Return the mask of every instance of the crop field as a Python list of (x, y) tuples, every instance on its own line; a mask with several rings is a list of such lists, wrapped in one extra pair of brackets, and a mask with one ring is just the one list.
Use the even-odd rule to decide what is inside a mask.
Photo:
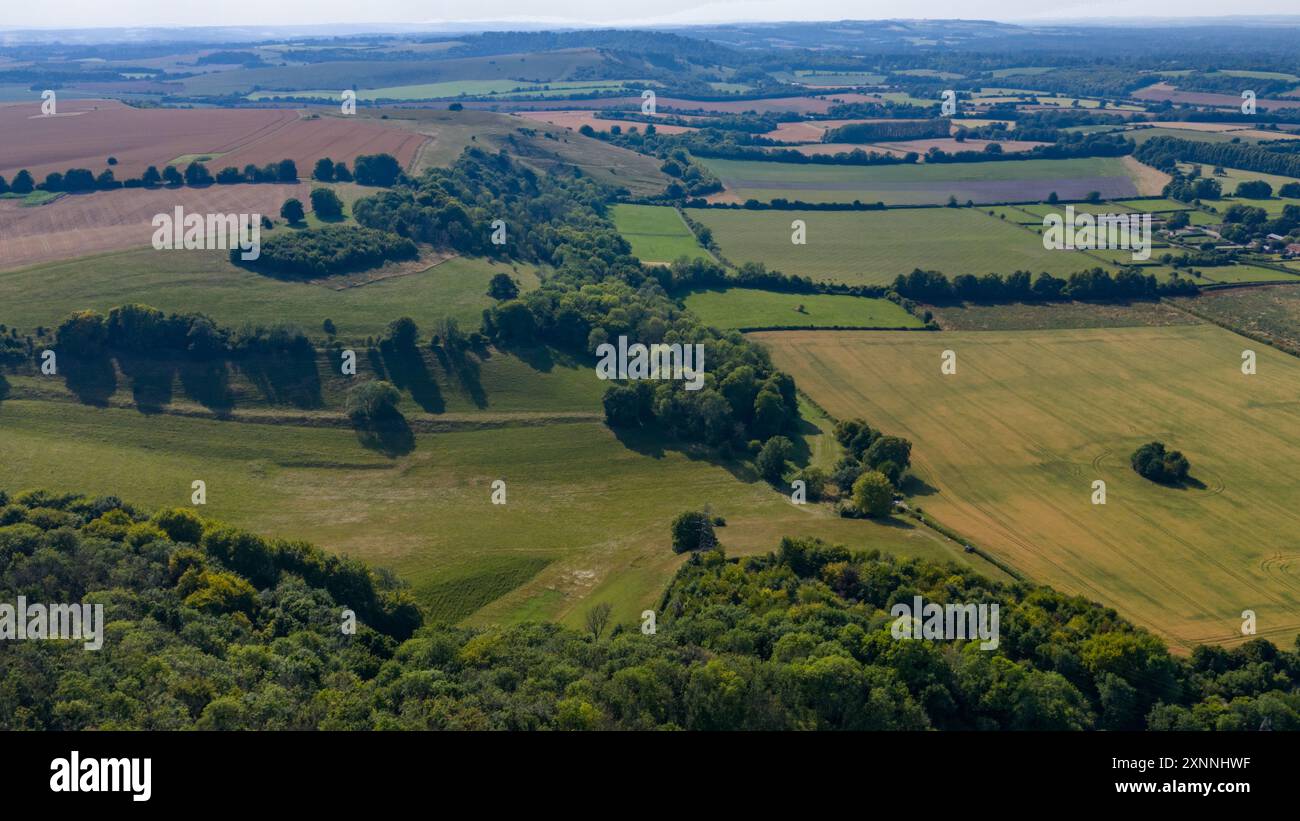
[[(876, 211), (769, 211), (733, 209), (692, 209), (688, 215), (710, 228), (723, 255), (736, 265), (753, 260), (785, 273), (850, 284), (886, 284), (918, 267), (954, 275), (962, 273), (1010, 273), (1018, 269), (1063, 276), (1101, 264), (1081, 251), (1045, 250), (1039, 235), (976, 209), (919, 208)], [(799, 246), (791, 242), (791, 221), (805, 220), (807, 243)]]
[(112, 167), (118, 179), (139, 175), (150, 165), (162, 166), (186, 155), (219, 155), (211, 170), (229, 165), (240, 168), (249, 163), (261, 165), (288, 157), (295, 160), (301, 173), (308, 173), (316, 160), (324, 156), (352, 163), (358, 154), (390, 153), (406, 166), (425, 138), (401, 129), (385, 127), (375, 120), (322, 116), (313, 119), (289, 109), (142, 109), (107, 100), (73, 100), (61, 105), (58, 117), (39, 117), (39, 104), (0, 106), (0, 131), (6, 134), (5, 150), (0, 156), (0, 174), (10, 180), (17, 171), (25, 167), (39, 180), (47, 173), (81, 166), (98, 173), (107, 167), (107, 157), (114, 156), (119, 163)]
[(1082, 199), (1093, 190), (1110, 199), (1140, 195), (1136, 174), (1119, 158), (1008, 161), (977, 163), (865, 166), (789, 163), (700, 158), (723, 182), (727, 189), (741, 199), (753, 198), (763, 201), (779, 198), (812, 202), (883, 202), (887, 204), (945, 204), (951, 196), (963, 203), (969, 200), (979, 203), (1042, 201), (1054, 192), (1063, 199)]
[(708, 252), (699, 246), (694, 235), (674, 208), (666, 206), (651, 206), (620, 204), (611, 208), (611, 215), (619, 232), (631, 245), (633, 254), (645, 262), (669, 263), (683, 256), (690, 258), (709, 256)]
[(158, 214), (172, 215), (177, 206), (189, 213), (260, 214), (279, 219), (279, 209), (286, 199), (297, 198), (308, 207), (311, 184), (305, 181), (297, 184), (247, 184), (173, 188), (123, 189), (62, 196), (38, 207), (23, 207), (21, 200), (0, 200), (0, 217), (5, 227), (0, 239), (0, 270), (118, 250), (143, 247), (158, 255), (188, 255), (190, 251), (154, 251), (150, 246), (155, 229), (150, 221)]
[(787, 327), (900, 328), (920, 328), (924, 323), (890, 300), (841, 295), (817, 294), (793, 294), (746, 288), (697, 290), (686, 297), (684, 305), (707, 324), (722, 329), (749, 329)]
[[(838, 418), (857, 416), (914, 440), (913, 466), (934, 492), (910, 501), (1036, 581), (1097, 600), (1167, 637), (1176, 646), (1241, 642), (1241, 611), (1255, 610), (1261, 636), (1290, 641), (1300, 624), (1299, 510), (1300, 408), (1295, 396), (1300, 361), (1210, 325), (1164, 327), (924, 334), (877, 332), (791, 332), (754, 334), (815, 401)], [(1192, 482), (1181, 488), (1152, 484), (1129, 468), (1129, 453), (1150, 440), (1161, 440), (1190, 459)], [(1241, 350), (1249, 346), (1258, 352), (1258, 374), (1241, 374)], [(940, 353), (956, 352), (957, 373), (940, 373)], [(1092, 504), (1093, 480), (1106, 482), (1106, 504)]]
[[(651, 607), (681, 560), (667, 546), (671, 517), (707, 498), (728, 523), (718, 534), (731, 555), (770, 551), (781, 535), (815, 535), (852, 546), (978, 564), (981, 572), (996, 578), (1000, 572), (931, 531), (901, 521), (890, 526), (836, 517), (826, 506), (797, 507), (737, 465), (720, 465), (661, 448), (657, 442), (620, 442), (600, 420), (598, 399), (589, 418), (538, 422), (534, 414), (493, 414), (476, 423), (472, 416), (438, 433), (415, 432), (411, 452), (392, 458), (362, 447), (349, 428), (223, 421), (12, 398), (0, 402), (0, 422), (5, 432), (5, 484), (10, 490), (38, 487), (119, 494), (128, 475), (132, 502), (147, 506), (186, 505), (191, 481), (202, 477), (209, 487), (205, 515), (268, 534), (306, 540), (393, 570), (409, 582), (425, 613), (437, 620), (500, 624), (529, 619), (555, 619), (577, 627), (591, 603), (610, 601), (616, 621), (632, 621), (644, 607)], [(498, 478), (507, 482), (508, 505), (490, 504), (491, 483)]]
[(237, 327), (246, 322), (267, 325), (290, 321), (317, 335), (325, 318), (334, 320), (340, 338), (355, 340), (382, 333), (388, 322), (400, 316), (410, 316), (427, 331), (438, 318), (452, 316), (467, 330), (480, 326), (482, 309), (493, 303), (486, 292), (493, 273), (508, 272), (527, 290), (539, 284), (535, 270), (524, 264), (513, 265), (472, 258), (454, 258), (433, 267), (355, 286), (340, 276), (317, 283), (278, 279), (232, 265), (223, 251), (155, 251), (150, 248), (0, 272), (0, 322), (28, 329), (41, 325), (52, 328), (75, 309), (103, 310), (138, 301), (168, 312), (204, 312), (220, 325)]

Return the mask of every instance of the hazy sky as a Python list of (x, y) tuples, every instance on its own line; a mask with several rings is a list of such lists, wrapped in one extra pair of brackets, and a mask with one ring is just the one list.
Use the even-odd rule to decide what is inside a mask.
[(40, 2), (1, 0), (0, 27), (63, 28), (161, 26), (241, 26), (338, 23), (433, 23), (445, 21), (517, 20), (608, 25), (711, 22), (745, 20), (818, 20), (894, 18), (1032, 20), (1101, 17), (1152, 17), (1167, 10), (1181, 17), (1198, 16), (1300, 13), (1295, 0), (1238, 0), (1226, 5), (1219, 0), (1183, 0), (1171, 5), (1133, 2), (1129, 0), (933, 0), (905, 5), (877, 0), (658, 0), (649, 3), (632, 0), (488, 0), (479, 3), (420, 0), (208, 0), (202, 3), (179, 0), (44, 0)]

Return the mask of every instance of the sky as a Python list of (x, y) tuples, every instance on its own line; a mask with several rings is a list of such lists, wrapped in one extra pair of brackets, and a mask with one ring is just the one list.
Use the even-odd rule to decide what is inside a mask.
[(448, 2), (444, 0), (224, 0), (201, 2), (170, 0), (48, 0), (34, 3), (3, 0), (0, 28), (51, 28), (297, 25), (339, 23), (397, 23), (420, 24), (475, 21), (534, 21), (557, 25), (617, 25), (682, 24), (766, 20), (770, 21), (911, 18), (1021, 21), (1163, 16), (1170, 9), (1180, 17), (1231, 15), (1300, 14), (1295, 0), (1237, 0), (1227, 7), (1219, 0), (1182, 0), (1173, 6), (1116, 0), (934, 0), (905, 5), (877, 0), (628, 0), (495, 0), (480, 3)]

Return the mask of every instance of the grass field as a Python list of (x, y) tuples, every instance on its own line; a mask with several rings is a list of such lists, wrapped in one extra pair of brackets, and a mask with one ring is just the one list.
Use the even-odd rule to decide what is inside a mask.
[(626, 188), (636, 196), (652, 196), (662, 193), (670, 178), (659, 169), (660, 160), (539, 121), (526, 121), (508, 115), (468, 109), (460, 111), (408, 108), (367, 109), (357, 117), (375, 118), (388, 117), (382, 122), (433, 138), (424, 142), (412, 162), (411, 172), (417, 175), (427, 168), (450, 166), (470, 145), (493, 151), (505, 150), (518, 161), (543, 173), (553, 168), (567, 172), (568, 166), (576, 166), (599, 182), (618, 188)]
[(1300, 282), (1300, 275), (1287, 273), (1276, 269), (1259, 266), (1237, 264), (1239, 265), (1209, 267), (1198, 269), (1203, 277), (1217, 283), (1285, 282)]
[(1197, 320), (1161, 302), (1134, 302), (1129, 304), (1065, 302), (1050, 303), (1019, 303), (992, 305), (974, 304), (930, 307), (942, 330), (1036, 330), (1156, 326), (1196, 324)]
[[(0, 468), (0, 488), (37, 487), (123, 495), (144, 506), (187, 505), (193, 479), (207, 482), (206, 515), (265, 533), (303, 539), (392, 569), (411, 583), (420, 605), (435, 619), (503, 624), (529, 618), (556, 619), (577, 627), (591, 603), (610, 601), (617, 621), (632, 621), (644, 607), (652, 607), (680, 560), (669, 548), (668, 525), (677, 512), (706, 505), (729, 522), (719, 535), (730, 553), (769, 552), (784, 533), (816, 535), (862, 549), (877, 547), (900, 554), (951, 559), (996, 577), (999, 572), (931, 531), (901, 522), (889, 526), (836, 517), (826, 506), (796, 507), (739, 465), (720, 465), (637, 441), (626, 447), (599, 420), (537, 423), (528, 417), (493, 416), (493, 425), (414, 434), (414, 450), (393, 459), (362, 447), (348, 428), (235, 422), (13, 398), (0, 402), (5, 458)], [(507, 505), (490, 504), (491, 483), (498, 478), (507, 482)]]
[(921, 328), (924, 323), (890, 300), (839, 295), (817, 294), (792, 294), (745, 288), (698, 290), (685, 298), (686, 307), (707, 324), (722, 329), (739, 329), (789, 327)]
[(707, 251), (700, 247), (694, 235), (674, 208), (665, 206), (653, 206), (621, 204), (611, 208), (611, 215), (617, 229), (632, 247), (632, 253), (643, 261), (669, 263), (683, 256), (690, 258), (709, 257)]
[(1300, 285), (1280, 285), (1272, 286), (1215, 290), (1194, 298), (1177, 298), (1173, 304), (1186, 308), (1223, 325), (1266, 340), (1283, 349), (1300, 355)]
[[(920, 334), (877, 332), (790, 332), (755, 334), (812, 398), (836, 417), (862, 416), (881, 429), (912, 438), (915, 469), (935, 491), (910, 501), (1035, 580), (1103, 602), (1185, 648), (1196, 642), (1239, 643), (1242, 610), (1256, 611), (1262, 636), (1290, 646), (1300, 628), (1300, 513), (1294, 501), (1300, 497), (1300, 405), (1295, 394), (1300, 365), (1295, 359), (1208, 324), (1178, 327)], [(1162, 487), (1139, 478), (1129, 467), (1128, 456), (1139, 444), (1158, 439), (1188, 455), (1197, 484), (1183, 488)], [(1241, 374), (1241, 351), (1249, 346), (1258, 352), (1258, 374)], [(940, 375), (940, 353), (947, 348), (959, 356), (956, 375)], [(1092, 481), (1105, 480), (1108, 496), (1105, 506), (1091, 504)]]
[(485, 293), (493, 273), (507, 271), (527, 289), (538, 285), (537, 272), (523, 264), (512, 265), (473, 258), (454, 258), (426, 270), (356, 286), (307, 283), (274, 278), (233, 266), (222, 251), (158, 252), (150, 249), (103, 255), (0, 273), (0, 322), (28, 329), (41, 325), (52, 328), (72, 311), (87, 308), (103, 311), (123, 303), (142, 302), (168, 312), (195, 311), (207, 314), (219, 324), (237, 327), (247, 322), (269, 325), (284, 321), (295, 322), (317, 336), (325, 318), (334, 320), (341, 339), (354, 339), (381, 333), (388, 322), (405, 314), (427, 329), (439, 317), (454, 316), (466, 330), (479, 327), (482, 309), (493, 302)]
[[(852, 284), (886, 284), (916, 268), (939, 270), (952, 276), (962, 273), (1009, 273), (1020, 269), (1062, 276), (1100, 264), (1097, 260), (1076, 251), (1044, 249), (1039, 236), (1012, 223), (990, 216), (982, 209), (924, 208), (875, 211), (776, 211), (709, 209), (690, 210), (688, 215), (710, 228), (722, 253), (734, 264), (755, 260), (781, 272)], [(806, 224), (806, 245), (791, 243), (791, 221), (802, 218)]]
[(1005, 161), (1001, 162), (864, 166), (790, 163), (703, 158), (699, 159), (722, 180), (727, 189), (742, 200), (752, 198), (762, 201), (780, 198), (810, 202), (883, 202), (887, 204), (944, 204), (951, 195), (961, 203), (971, 200), (977, 203), (1043, 201), (1054, 191), (1063, 199), (1083, 198), (1093, 190), (1108, 198), (1129, 197), (1139, 194), (1134, 174), (1120, 158)]

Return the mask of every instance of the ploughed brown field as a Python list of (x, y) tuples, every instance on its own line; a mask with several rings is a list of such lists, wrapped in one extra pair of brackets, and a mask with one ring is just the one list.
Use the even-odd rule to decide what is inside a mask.
[[(1172, 103), (1216, 107), (1239, 108), (1243, 102), (1239, 95), (1203, 92), (1182, 91), (1168, 83), (1161, 82), (1139, 90), (1130, 95), (1135, 99), (1153, 101), (1168, 101)], [(1264, 110), (1280, 108), (1296, 107), (1298, 101), (1260, 98), (1256, 100), (1257, 108)], [(1243, 78), (1243, 90), (1249, 81)]]
[(64, 196), (50, 203), (35, 207), (22, 207), (17, 200), (0, 200), (0, 269), (7, 270), (43, 262), (150, 245), (154, 230), (152, 223), (154, 216), (161, 213), (172, 214), (178, 204), (188, 213), (240, 213), (269, 215), (278, 220), (279, 209), (287, 198), (296, 197), (309, 207), (310, 183), (302, 182), (296, 184), (261, 184), (215, 185), (199, 188), (124, 189)]
[(161, 166), (186, 155), (213, 155), (207, 164), (214, 173), (225, 166), (263, 165), (286, 158), (295, 160), (301, 174), (309, 174), (312, 164), (323, 156), (352, 163), (358, 154), (390, 153), (406, 166), (427, 137), (377, 123), (330, 116), (308, 119), (303, 112), (285, 109), (137, 109), (113, 100), (58, 100), (57, 115), (42, 117), (39, 102), (0, 106), (0, 174), (9, 179), (26, 167), (39, 181), (49, 172), (85, 167), (97, 174), (108, 166), (109, 155), (119, 161), (112, 167), (118, 180), (139, 176), (149, 165)]

